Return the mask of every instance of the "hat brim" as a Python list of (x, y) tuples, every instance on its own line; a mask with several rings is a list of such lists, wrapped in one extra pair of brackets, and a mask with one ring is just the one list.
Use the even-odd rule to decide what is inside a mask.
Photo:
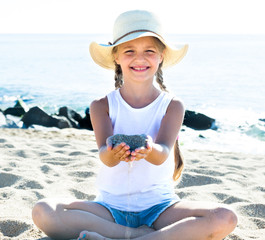
[(165, 40), (158, 35), (152, 32), (134, 32), (124, 37), (112, 45), (99, 44), (95, 42), (91, 43), (89, 48), (90, 54), (92, 58), (95, 62), (96, 63), (102, 67), (108, 69), (115, 69), (114, 59), (113, 57), (112, 50), (114, 47), (126, 42), (139, 38), (144, 37), (150, 36), (158, 38), (166, 47), (165, 49), (163, 63), (163, 68), (165, 68), (176, 64), (182, 60), (182, 59), (186, 54), (188, 49), (188, 45), (186, 44), (170, 45), (165, 42)]

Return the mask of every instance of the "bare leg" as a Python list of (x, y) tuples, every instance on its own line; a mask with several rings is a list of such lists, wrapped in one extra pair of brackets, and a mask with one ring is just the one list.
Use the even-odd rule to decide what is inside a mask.
[[(148, 240), (159, 240), (163, 239), (172, 240), (186, 240), (190, 239), (195, 240), (205, 240), (209, 239), (216, 240), (220, 240), (233, 231), (237, 223), (237, 216), (230, 210), (220, 206), (212, 206), (208, 203), (184, 202), (179, 202), (163, 212), (155, 222), (154, 226), (157, 231), (145, 235), (135, 239)], [(110, 238), (104, 238), (105, 235), (83, 231), (80, 235), (80, 239), (106, 240)]]
[(139, 228), (129, 228), (115, 223), (109, 211), (104, 207), (96, 203), (91, 202), (79, 201), (72, 202), (68, 201), (43, 200), (37, 203), (33, 209), (32, 214), (34, 223), (44, 232), (49, 236), (55, 239), (68, 239), (77, 238), (82, 230), (86, 229), (92, 232), (95, 232), (101, 235), (105, 235), (111, 238), (116, 239), (129, 237), (134, 238), (148, 233), (155, 230)]

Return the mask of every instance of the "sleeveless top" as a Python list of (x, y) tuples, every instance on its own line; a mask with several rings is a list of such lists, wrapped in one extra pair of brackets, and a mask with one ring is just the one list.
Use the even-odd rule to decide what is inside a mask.
[[(173, 150), (166, 161), (160, 165), (154, 165), (143, 159), (133, 162), (132, 165), (123, 161), (113, 167), (109, 167), (103, 164), (97, 179), (97, 185), (99, 193), (95, 201), (102, 201), (114, 208), (119, 210), (139, 212), (160, 203), (178, 198), (174, 191), (174, 186), (172, 177), (174, 170), (174, 161)], [(109, 116), (111, 120), (113, 128), (113, 134), (124, 134), (128, 135), (143, 134), (149, 135), (155, 140), (159, 130), (161, 122), (167, 110), (169, 104), (174, 97), (166, 92), (161, 92), (159, 96), (151, 103), (145, 107), (141, 108), (133, 108), (123, 99), (118, 88), (107, 95), (109, 107)]]

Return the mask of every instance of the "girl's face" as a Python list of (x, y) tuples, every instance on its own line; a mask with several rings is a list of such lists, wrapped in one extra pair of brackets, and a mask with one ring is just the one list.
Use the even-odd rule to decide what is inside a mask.
[(122, 44), (118, 46), (117, 54), (116, 52), (115, 57), (114, 55), (116, 63), (120, 65), (122, 70), (124, 81), (128, 81), (131, 80), (141, 82), (149, 80), (153, 81), (154, 76), (159, 66), (163, 59), (163, 53), (159, 49), (155, 40), (153, 37), (142, 37)]

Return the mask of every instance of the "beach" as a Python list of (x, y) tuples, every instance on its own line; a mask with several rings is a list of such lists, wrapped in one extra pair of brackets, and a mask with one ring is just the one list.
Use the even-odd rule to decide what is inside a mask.
[[(72, 129), (59, 130), (55, 129), (44, 130), (24, 129), (9, 129), (1, 128), (0, 134), (0, 239), (6, 240), (13, 239), (46, 240), (50, 239), (33, 224), (31, 217), (31, 209), (37, 201), (44, 198), (73, 198), (93, 200), (97, 194), (95, 186), (96, 176), (101, 164), (98, 158), (98, 152), (93, 131)], [(176, 186), (176, 193), (183, 199), (201, 201), (212, 201), (227, 204), (238, 213), (238, 225), (234, 232), (224, 239), (229, 240), (265, 239), (265, 191), (264, 180), (265, 176), (264, 155), (256, 155), (231, 152), (223, 152), (193, 149), (184, 144), (181, 149), (185, 159), (185, 169), (181, 180)]]

